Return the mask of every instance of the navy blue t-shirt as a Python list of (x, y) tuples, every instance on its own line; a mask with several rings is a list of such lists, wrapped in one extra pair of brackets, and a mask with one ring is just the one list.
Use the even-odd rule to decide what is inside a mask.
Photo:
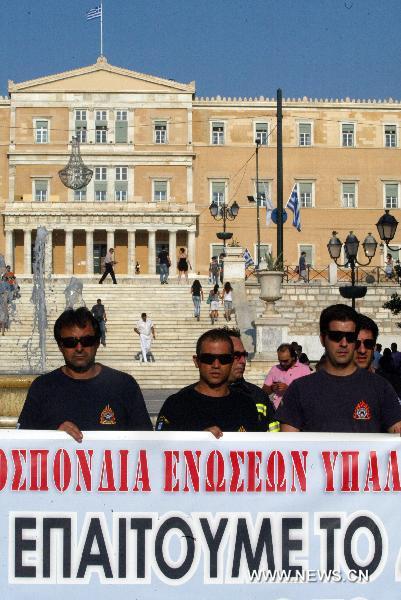
[(57, 429), (64, 421), (71, 421), (83, 431), (99, 430), (110, 431), (153, 430), (152, 426), (140, 388), (134, 378), (128, 374), (102, 365), (100, 373), (95, 377), (88, 379), (74, 379), (65, 374), (60, 368), (35, 379), (29, 389), (25, 403), (19, 418), (19, 428), (24, 429), (41, 429), (48, 430)]
[(348, 376), (333, 376), (322, 369), (316, 373), (294, 380), (285, 393), (275, 415), (276, 420), (307, 432), (338, 432), (377, 433), (386, 432), (392, 425), (401, 420), (401, 408), (399, 400), (391, 385), (384, 379), (364, 369), (358, 369), (352, 374)]

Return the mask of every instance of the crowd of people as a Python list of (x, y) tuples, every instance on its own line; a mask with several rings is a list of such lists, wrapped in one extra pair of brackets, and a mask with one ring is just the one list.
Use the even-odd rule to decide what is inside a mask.
[[(324, 352), (314, 371), (298, 342), (282, 343), (277, 349), (278, 363), (269, 370), (261, 388), (244, 379), (248, 355), (238, 329), (226, 327), (207, 330), (198, 339), (193, 359), (199, 374), (198, 380), (165, 399), (156, 421), (155, 431), (209, 431), (218, 439), (226, 432), (322, 432), (401, 433), (401, 407), (400, 403), (401, 355), (395, 343), (383, 351), (377, 342), (379, 331), (375, 322), (346, 305), (338, 304), (325, 308), (320, 315), (320, 341)], [(40, 376), (32, 383), (19, 419), (19, 427), (26, 429), (57, 429), (67, 432), (78, 442), (82, 440), (84, 430), (141, 430), (152, 430), (152, 424), (140, 389), (134, 377), (96, 362), (96, 354), (103, 334), (95, 308), (101, 304), (100, 298), (91, 311), (83, 307), (65, 310), (54, 324), (54, 336), (65, 363), (53, 372)], [(152, 322), (144, 312), (135, 329), (139, 336), (144, 360), (149, 358), (150, 344), (156, 333)], [(200, 289), (194, 297), (201, 298)]]

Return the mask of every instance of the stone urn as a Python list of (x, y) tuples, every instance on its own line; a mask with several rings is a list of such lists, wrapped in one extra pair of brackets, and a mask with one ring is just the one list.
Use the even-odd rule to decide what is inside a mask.
[(260, 269), (258, 272), (258, 278), (260, 285), (260, 297), (265, 303), (265, 309), (262, 316), (265, 317), (277, 316), (278, 314), (274, 303), (282, 297), (281, 288), (284, 272), (282, 271), (273, 271), (266, 269)]

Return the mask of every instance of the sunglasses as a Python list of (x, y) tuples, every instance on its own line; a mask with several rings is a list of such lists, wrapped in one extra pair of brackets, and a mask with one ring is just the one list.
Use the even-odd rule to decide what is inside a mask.
[(371, 339), (366, 339), (364, 340), (357, 340), (355, 345), (356, 349), (359, 349), (361, 347), (362, 343), (364, 347), (369, 350), (373, 349), (375, 346), (375, 340)]
[(219, 354), (203, 353), (198, 356), (198, 360), (202, 363), (206, 364), (211, 365), (217, 360), (219, 361), (221, 365), (227, 365), (232, 363), (234, 359), (233, 354)]
[(242, 358), (246, 358), (245, 359), (249, 356), (249, 353), (246, 351), (234, 351), (233, 353), (234, 359), (238, 360)]
[(339, 342), (344, 338), (346, 339), (347, 343), (352, 344), (352, 343), (356, 343), (357, 339), (357, 333), (355, 332), (345, 332), (333, 330), (327, 330), (326, 334), (329, 339), (334, 342)]
[(60, 344), (65, 348), (76, 348), (79, 343), (80, 343), (82, 347), (93, 347), (98, 341), (97, 336), (91, 335), (79, 337), (68, 337), (60, 338)]

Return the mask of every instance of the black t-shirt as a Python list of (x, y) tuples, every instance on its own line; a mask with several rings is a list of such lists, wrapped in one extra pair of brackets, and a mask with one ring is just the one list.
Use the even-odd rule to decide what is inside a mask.
[(19, 427), (23, 429), (40, 429), (49, 430), (56, 429), (65, 421), (70, 421), (74, 423), (82, 430), (93, 430), (110, 431), (153, 430), (152, 426), (140, 388), (134, 378), (127, 374), (102, 365), (102, 369), (96, 377), (89, 379), (74, 379), (64, 374), (60, 368), (47, 374), (39, 376), (31, 385), (23, 408), (19, 418)]
[(162, 250), (158, 255), (159, 263), (162, 264), (169, 264), (168, 256), (168, 252), (164, 250)]
[(105, 310), (104, 305), (102, 304), (96, 304), (92, 307), (91, 311), (94, 317), (97, 321), (101, 321), (104, 320)]
[(350, 376), (333, 376), (322, 369), (317, 372), (293, 381), (285, 393), (275, 415), (277, 420), (305, 432), (340, 432), (373, 433), (386, 432), (392, 425), (401, 420), (401, 407), (396, 393), (386, 380), (364, 369), (358, 369)]
[(192, 294), (195, 296), (200, 296), (202, 288), (202, 286), (199, 281), (194, 281), (191, 287)]
[(228, 395), (221, 397), (214, 397), (201, 394), (194, 389), (196, 383), (184, 388), (177, 393), (167, 398), (160, 411), (156, 425), (156, 430), (185, 431), (201, 431), (213, 426), (217, 426), (224, 432), (251, 431), (259, 431), (258, 424), (258, 416), (254, 402), (239, 392), (230, 390)]
[(268, 431), (274, 431), (278, 429), (278, 425), (275, 413), (275, 408), (273, 404), (270, 400), (269, 395), (256, 385), (243, 378), (229, 385), (231, 390), (238, 391), (249, 398), (255, 405), (258, 413), (259, 431), (265, 432)]

